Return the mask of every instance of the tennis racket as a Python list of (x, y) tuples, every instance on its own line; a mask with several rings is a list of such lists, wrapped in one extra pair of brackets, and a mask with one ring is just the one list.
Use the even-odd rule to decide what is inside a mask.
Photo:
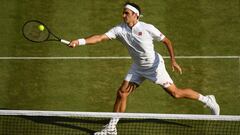
[(24, 37), (28, 40), (34, 42), (39, 43), (47, 41), (58, 41), (64, 43), (64, 44), (69, 45), (70, 43), (69, 41), (62, 39), (57, 36), (51, 32), (49, 28), (43, 23), (37, 20), (31, 20), (26, 22), (25, 22), (22, 28), (22, 32)]

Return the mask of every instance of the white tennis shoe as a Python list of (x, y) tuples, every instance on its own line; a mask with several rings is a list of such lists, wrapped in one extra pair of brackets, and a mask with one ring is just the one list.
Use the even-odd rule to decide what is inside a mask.
[(94, 135), (117, 135), (117, 130), (116, 126), (109, 126), (108, 124), (106, 125), (105, 125), (103, 129), (99, 132), (95, 132)]
[(217, 102), (216, 101), (215, 96), (213, 95), (208, 95), (206, 96), (208, 99), (206, 105), (206, 106), (210, 108), (212, 114), (215, 115), (220, 115), (220, 108)]

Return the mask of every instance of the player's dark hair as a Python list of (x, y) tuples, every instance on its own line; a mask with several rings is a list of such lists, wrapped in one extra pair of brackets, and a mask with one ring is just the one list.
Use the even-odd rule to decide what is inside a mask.
[(130, 5), (134, 7), (138, 10), (140, 15), (141, 15), (141, 10), (140, 6), (134, 3), (128, 2), (127, 1), (124, 5), (125, 8), (126, 5)]

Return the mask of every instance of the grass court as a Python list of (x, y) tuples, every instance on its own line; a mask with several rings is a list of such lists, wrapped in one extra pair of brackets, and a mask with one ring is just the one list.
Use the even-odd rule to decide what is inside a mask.
[[(94, 34), (106, 33), (109, 29), (121, 22), (122, 5), (126, 2), (122, 0), (73, 0), (69, 1), (63, 0), (35, 0), (31, 1), (23, 0), (2, 0), (0, 6), (1, 11), (0, 14), (0, 42), (1, 46), (0, 53), (0, 108), (5, 109), (36, 110), (86, 111), (89, 112), (111, 112), (114, 104), (117, 89), (120, 85), (132, 63), (131, 59), (15, 59), (19, 57), (124, 57), (129, 56), (126, 48), (116, 40), (104, 42), (94, 46), (84, 46), (73, 49), (65, 46), (57, 42), (47, 42), (39, 44), (30, 42), (23, 38), (21, 31), (22, 25), (28, 20), (36, 19), (42, 21), (56, 34), (68, 40), (76, 39)], [(176, 56), (186, 56), (187, 58), (177, 58), (177, 62), (182, 66), (183, 74), (172, 73), (169, 59), (165, 58), (166, 66), (176, 85), (180, 87), (190, 87), (205, 95), (214, 93), (221, 108), (221, 114), (226, 115), (240, 115), (240, 104), (239, 100), (240, 96), (240, 37), (240, 24), (239, 0), (196, 0), (192, 1), (182, 0), (152, 0), (148, 1), (132, 0), (137, 3), (142, 7), (144, 17), (140, 20), (154, 25), (171, 40), (174, 46)], [(145, 81), (129, 98), (126, 112), (181, 114), (210, 114), (209, 110), (203, 107), (201, 103), (189, 100), (176, 100), (171, 97), (159, 86), (155, 85), (149, 81)], [(165, 46), (159, 42), (155, 42), (155, 48), (162, 56), (168, 56), (168, 52)], [(205, 56), (229, 56), (231, 57), (213, 58), (204, 58)], [(203, 58), (189, 58), (187, 56), (202, 56)]]

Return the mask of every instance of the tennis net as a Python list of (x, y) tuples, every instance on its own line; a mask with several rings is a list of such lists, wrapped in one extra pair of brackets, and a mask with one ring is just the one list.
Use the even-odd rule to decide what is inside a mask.
[(120, 135), (240, 135), (240, 116), (220, 115), (221, 116), (205, 115), (199, 115), (165, 114), (134, 113), (111, 113), (89, 112), (78, 112), (56, 111), (38, 111), (16, 110), (0, 110), (0, 135), (93, 135), (95, 131), (100, 131), (104, 125), (108, 124), (109, 120), (112, 118), (120, 118), (120, 119), (117, 125), (117, 134)]

